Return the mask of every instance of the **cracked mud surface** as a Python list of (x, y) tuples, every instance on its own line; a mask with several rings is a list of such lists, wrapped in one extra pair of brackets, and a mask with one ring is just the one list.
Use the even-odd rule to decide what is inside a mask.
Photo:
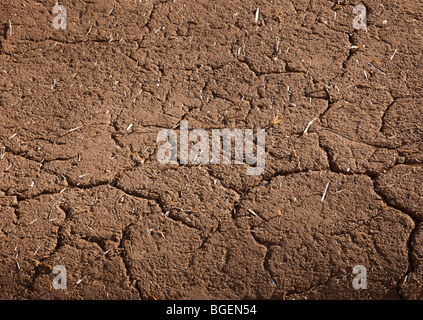
[[(362, 1), (368, 12), (368, 31), (353, 29), (352, 1), (180, 1), (62, 1), (68, 12), (68, 30), (55, 30), (52, 26), (54, 1), (1, 1), (0, 20), (3, 28), (0, 37), (0, 148), (6, 147), (0, 163), (0, 299), (423, 299), (423, 226), (423, 124), (423, 3), (416, 1)], [(161, 165), (157, 160), (157, 132), (164, 128), (176, 128), (181, 120), (187, 120), (191, 128), (266, 128), (266, 169), (261, 176), (247, 176), (243, 165)], [(68, 289), (52, 289), (52, 268), (58, 264), (67, 268)], [(352, 268), (358, 264), (367, 267), (367, 290), (354, 290)], [(253, 21), (257, 7), (261, 9), (258, 22)], [(277, 60), (274, 45), (279, 38)], [(323, 205), (321, 197), (329, 181)]]

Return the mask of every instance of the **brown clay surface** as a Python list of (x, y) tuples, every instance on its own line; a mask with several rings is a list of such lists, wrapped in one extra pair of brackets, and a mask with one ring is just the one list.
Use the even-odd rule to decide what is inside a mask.
[[(54, 0), (2, 0), (0, 4), (0, 146), (6, 149), (0, 164), (0, 299), (423, 299), (423, 267), (423, 88), (423, 2), (363, 0), (368, 10), (368, 31), (353, 29), (353, 1), (278, 0), (268, 1), (148, 0), (60, 1), (68, 9), (68, 30), (57, 30), (52, 27)], [(191, 128), (269, 128), (266, 132), (266, 169), (262, 176), (247, 176), (243, 165), (160, 165), (157, 159), (157, 132), (163, 128), (174, 128), (182, 120), (188, 120)], [(52, 289), (52, 267), (63, 264), (67, 269), (68, 287), (65, 291)], [(352, 286), (354, 265), (366, 266), (368, 289), (356, 291)], [(274, 59), (276, 38), (280, 38), (278, 59)], [(329, 185), (323, 206), (319, 202), (329, 180)], [(260, 11), (258, 23), (253, 20), (257, 7)], [(302, 131), (315, 118), (306, 135)], [(283, 121), (268, 127), (277, 117)]]

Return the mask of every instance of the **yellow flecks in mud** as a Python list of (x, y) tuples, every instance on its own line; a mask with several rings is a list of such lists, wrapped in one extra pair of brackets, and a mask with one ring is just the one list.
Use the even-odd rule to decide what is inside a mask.
[(360, 83), (362, 84), (358, 84), (358, 88), (373, 88), (373, 86), (371, 85), (364, 84)]
[(279, 119), (279, 114), (278, 112), (273, 120), (272, 119), (271, 125), (274, 126), (281, 122), (283, 119)]
[(365, 45), (361, 45), (357, 46), (353, 45), (355, 46), (351, 46), (350, 49), (355, 49), (360, 51), (364, 51), (365, 49)]

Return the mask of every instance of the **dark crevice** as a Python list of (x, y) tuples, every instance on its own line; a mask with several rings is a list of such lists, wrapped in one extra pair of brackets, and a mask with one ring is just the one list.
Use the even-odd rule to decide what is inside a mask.
[(345, 72), (346, 72), (347, 64), (349, 61), (353, 56), (356, 49), (352, 49), (351, 47), (356, 44), (355, 43), (355, 42), (352, 34), (348, 34), (348, 40), (350, 44), (349, 54), (348, 55), (344, 61), (342, 63), (342, 67), (344, 70), (344, 72), (342, 76), (344, 76)]
[(122, 232), (122, 237), (119, 243), (118, 248), (122, 249), (120, 254), (119, 254), (122, 259), (125, 268), (126, 276), (127, 276), (131, 286), (137, 291), (140, 299), (149, 299), (142, 292), (140, 287), (138, 286), (137, 281), (130, 271), (130, 267), (128, 262), (127, 259), (127, 253), (124, 246), (124, 241), (128, 240), (129, 241), (127, 238), (129, 229), (135, 224), (129, 224)]
[(421, 222), (421, 218), (416, 215), (415, 213), (410, 211), (406, 208), (400, 205), (395, 204), (392, 200), (385, 196), (379, 189), (375, 180), (373, 180), (374, 191), (388, 206), (393, 208), (401, 212), (405, 215), (412, 219), (414, 223), (414, 227), (411, 231), (407, 240), (406, 244), (408, 251), (408, 266), (406, 271), (400, 278), (396, 284), (397, 293), (403, 301), (404, 298), (401, 292), (401, 286), (405, 281), (406, 277), (411, 273), (416, 271), (415, 266), (417, 262), (413, 257), (413, 242), (415, 238), (418, 227)]

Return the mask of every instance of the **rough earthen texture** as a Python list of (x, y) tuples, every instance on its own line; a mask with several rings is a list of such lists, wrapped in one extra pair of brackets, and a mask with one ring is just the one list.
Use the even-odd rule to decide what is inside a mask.
[[(368, 31), (353, 29), (353, 1), (281, 0), (266, 1), (148, 0), (60, 1), (68, 10), (67, 30), (57, 30), (52, 27), (54, 0), (0, 2), (0, 148), (6, 147), (0, 163), (0, 299), (423, 299), (423, 267), (423, 188), (423, 2), (363, 0), (368, 12)], [(181, 120), (187, 120), (191, 128), (266, 128), (266, 169), (261, 176), (247, 176), (244, 165), (160, 165), (157, 159), (157, 132), (164, 128), (176, 128)], [(367, 267), (367, 290), (354, 290), (352, 269), (358, 264)], [(53, 289), (53, 267), (61, 264), (67, 269), (67, 290)], [(258, 7), (259, 20), (253, 20)]]

